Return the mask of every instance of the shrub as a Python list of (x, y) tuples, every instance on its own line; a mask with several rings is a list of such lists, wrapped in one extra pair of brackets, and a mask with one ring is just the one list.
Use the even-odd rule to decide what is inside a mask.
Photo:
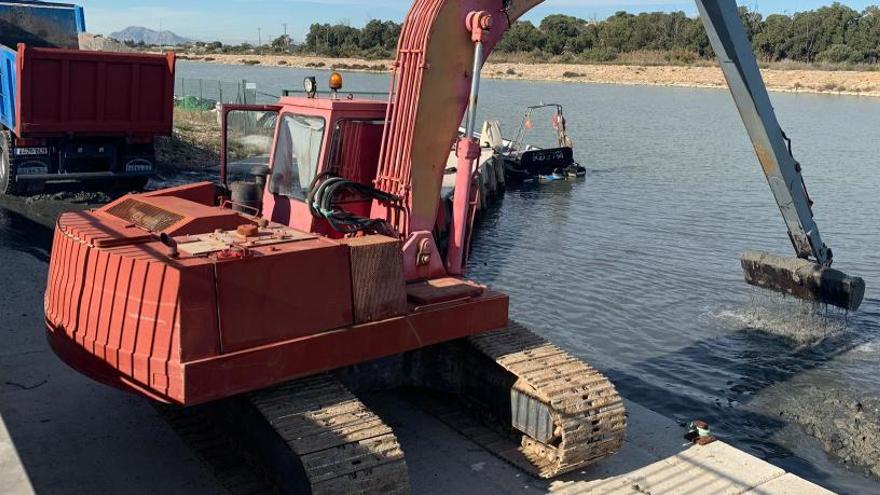
[(865, 54), (848, 46), (841, 44), (834, 44), (826, 50), (822, 52), (816, 57), (819, 62), (832, 63), (859, 63), (865, 60)]
[(617, 53), (608, 48), (593, 48), (583, 52), (582, 55), (583, 59), (592, 62), (609, 62), (614, 61), (617, 57)]
[(691, 51), (681, 50), (674, 50), (665, 54), (664, 57), (667, 62), (688, 65), (695, 63), (697, 59), (697, 55)]

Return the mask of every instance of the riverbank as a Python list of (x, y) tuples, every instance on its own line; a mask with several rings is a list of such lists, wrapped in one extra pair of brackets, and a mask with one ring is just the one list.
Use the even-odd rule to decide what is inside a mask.
[[(489, 61), (484, 70), (484, 77), (499, 79), (607, 84), (665, 86), (708, 88), (725, 88), (726, 84), (721, 69), (714, 65), (704, 66), (589, 64), (536, 63), (503, 61), (498, 63)], [(762, 70), (768, 89), (778, 92), (852, 95), (880, 97), (880, 71), (854, 70), (825, 70), (800, 67), (796, 69), (768, 68)], [(368, 60), (352, 58), (333, 58), (293, 55), (218, 54), (207, 56), (180, 56), (186, 59), (201, 62), (218, 64), (327, 69), (334, 68), (347, 71), (387, 72), (394, 63), (390, 60)]]

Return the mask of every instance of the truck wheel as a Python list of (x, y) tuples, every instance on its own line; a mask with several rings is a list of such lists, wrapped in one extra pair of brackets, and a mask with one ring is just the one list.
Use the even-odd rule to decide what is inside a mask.
[(150, 179), (144, 176), (143, 178), (136, 178), (126, 179), (120, 182), (118, 190), (125, 193), (132, 192), (140, 192), (144, 190)]
[(16, 182), (16, 177), (15, 168), (11, 159), (11, 138), (10, 131), (0, 131), (0, 195), (13, 195), (18, 193), (18, 185)]

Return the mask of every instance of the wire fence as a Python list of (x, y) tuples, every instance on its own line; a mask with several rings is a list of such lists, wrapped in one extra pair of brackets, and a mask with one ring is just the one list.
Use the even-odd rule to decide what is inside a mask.
[(250, 82), (245, 80), (237, 82), (192, 78), (176, 78), (174, 94), (176, 104), (183, 108), (196, 110), (200, 109), (207, 110), (214, 109), (217, 104), (256, 104), (258, 95), (256, 83)]

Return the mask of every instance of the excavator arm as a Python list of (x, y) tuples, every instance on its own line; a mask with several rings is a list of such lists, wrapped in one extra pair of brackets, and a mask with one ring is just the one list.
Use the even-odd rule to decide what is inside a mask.
[[(445, 273), (461, 275), (466, 262), (472, 218), (474, 164), (479, 155), (479, 144), (469, 134), (459, 139), (456, 145), (459, 163), (445, 263), (438, 260), (436, 242), (431, 233), (437, 216), (439, 195), (449, 146), (467, 112), (466, 128), (472, 129), (478, 102), (480, 69), (503, 34), (516, 20), (544, 0), (416, 0), (406, 19), (400, 37), (376, 188), (407, 199), (407, 215), (386, 219), (408, 240), (403, 252), (408, 278), (428, 278)], [(738, 109), (785, 222), (798, 259), (793, 262), (760, 254), (747, 254), (742, 261), (748, 283), (855, 310), (864, 295), (864, 281), (830, 269), (832, 254), (819, 235), (798, 162), (794, 159), (776, 117), (734, 0), (695, 0), (706, 29), (718, 57)], [(375, 215), (384, 211), (374, 207)]]
[(723, 0), (695, 0), (711, 44), (718, 57), (730, 90), (787, 228), (797, 259), (791, 259), (758, 252), (747, 252), (740, 258), (746, 281), (752, 285), (855, 311), (864, 299), (865, 285), (863, 279), (847, 275), (831, 268), (833, 254), (823, 241), (813, 216), (812, 202), (807, 192), (799, 164), (792, 154), (789, 140), (780, 127), (735, 2)]
[(811, 258), (821, 265), (830, 266), (832, 262), (832, 252), (823, 242), (813, 217), (812, 204), (804, 185), (800, 164), (794, 159), (788, 146), (787, 139), (779, 124), (741, 20), (735, 1), (722, 1), (696, 0), (697, 5), (710, 41), (717, 56), (735, 102), (786, 225), (797, 256), (804, 259)]

